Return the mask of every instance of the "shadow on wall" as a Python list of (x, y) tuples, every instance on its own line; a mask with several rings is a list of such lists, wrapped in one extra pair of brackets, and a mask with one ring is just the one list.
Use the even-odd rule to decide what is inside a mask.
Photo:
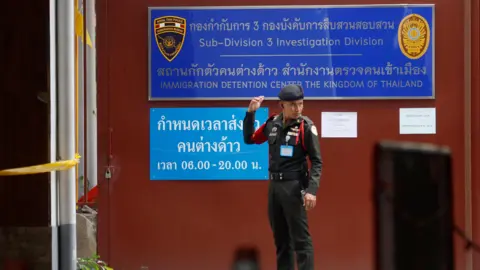
[(255, 247), (238, 247), (236, 251), (235, 251), (233, 263), (232, 268), (232, 270), (260, 270), (259, 253), (258, 249)]

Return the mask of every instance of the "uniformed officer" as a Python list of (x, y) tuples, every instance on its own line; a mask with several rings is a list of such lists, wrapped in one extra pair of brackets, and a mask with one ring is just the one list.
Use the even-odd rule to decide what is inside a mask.
[[(268, 207), (269, 219), (276, 247), (277, 265), (277, 270), (294, 270), (294, 252), (296, 255), (298, 270), (314, 270), (314, 261), (313, 246), (309, 230), (306, 211), (314, 208), (316, 203), (316, 195), (322, 170), (322, 161), (317, 130), (312, 120), (302, 115), (304, 94), (301, 85), (287, 85), (278, 93), (282, 110), (280, 114), (269, 117), (267, 121), (255, 131), (254, 124), (256, 111), (264, 100), (263, 96), (253, 98), (250, 103), (244, 121), (243, 128), (244, 141), (248, 144), (261, 144), (268, 141), (269, 149), (269, 174), (270, 178), (268, 200)], [(308, 170), (307, 155), (311, 163), (311, 168)]]

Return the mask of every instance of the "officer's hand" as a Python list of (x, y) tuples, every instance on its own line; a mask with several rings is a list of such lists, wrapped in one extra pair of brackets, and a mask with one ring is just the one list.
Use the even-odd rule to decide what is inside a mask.
[(254, 97), (251, 101), (248, 108), (248, 112), (253, 112), (257, 110), (261, 105), (264, 99), (264, 96), (260, 96), (258, 97)]
[(316, 196), (315, 196), (311, 194), (307, 193), (304, 197), (304, 206), (307, 211), (313, 209), (315, 207), (316, 203)]

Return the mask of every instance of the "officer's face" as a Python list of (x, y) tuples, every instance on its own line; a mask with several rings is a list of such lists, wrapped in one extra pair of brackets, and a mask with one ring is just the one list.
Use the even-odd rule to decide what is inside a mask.
[(300, 116), (303, 110), (303, 100), (299, 100), (295, 101), (288, 101), (290, 102), (284, 101), (282, 102), (283, 108), (283, 112), (285, 116), (285, 117), (292, 118), (296, 118)]

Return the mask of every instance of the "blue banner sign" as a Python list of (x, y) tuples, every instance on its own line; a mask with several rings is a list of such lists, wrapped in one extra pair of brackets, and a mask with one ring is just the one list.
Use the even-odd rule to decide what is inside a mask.
[[(268, 180), (268, 145), (246, 145), (243, 141), (243, 119), (247, 108), (151, 108), (150, 113), (150, 180)], [(260, 108), (256, 113), (255, 127), (257, 128), (268, 119), (268, 108)]]
[(262, 94), (268, 99), (275, 99), (280, 88), (287, 84), (302, 84), (307, 99), (434, 99), (434, 5), (397, 5), (333, 6), (255, 6), (233, 7), (157, 7), (149, 9), (149, 100), (184, 99), (248, 99)]

